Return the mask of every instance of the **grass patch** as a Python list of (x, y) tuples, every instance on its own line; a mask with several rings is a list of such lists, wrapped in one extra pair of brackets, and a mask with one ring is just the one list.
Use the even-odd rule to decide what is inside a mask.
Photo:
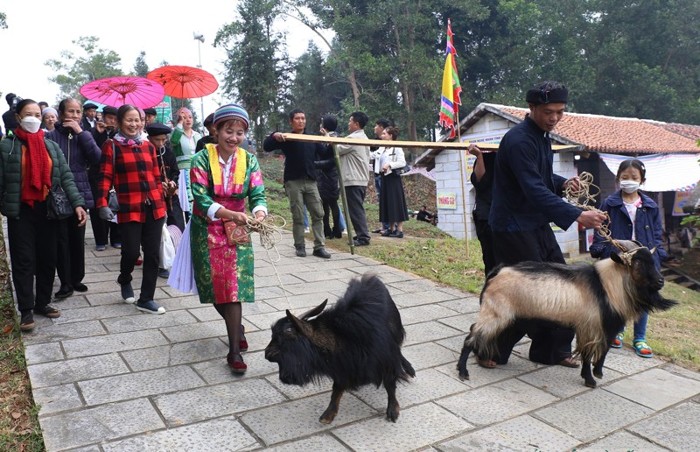
[(38, 419), (38, 409), (33, 400), (24, 353), (24, 349), (19, 328), (10, 282), (7, 258), (2, 231), (0, 231), (0, 316), (1, 320), (0, 341), (0, 401), (0, 450), (7, 451), (44, 451), (45, 449)]

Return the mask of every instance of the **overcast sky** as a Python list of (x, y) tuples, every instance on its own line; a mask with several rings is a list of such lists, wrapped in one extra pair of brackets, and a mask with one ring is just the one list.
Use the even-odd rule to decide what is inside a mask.
[[(174, 65), (198, 66), (198, 41), (194, 40), (193, 33), (203, 34), (206, 40), (201, 46), (202, 67), (213, 74), (221, 82), (225, 53), (212, 45), (217, 31), (224, 25), (235, 20), (237, 2), (233, 0), (197, 0), (193, 2), (160, 2), (145, 0), (119, 0), (106, 2), (0, 0), (0, 10), (6, 14), (8, 29), (0, 29), (0, 43), (2, 62), (0, 73), (0, 89), (2, 96), (0, 111), (6, 111), (5, 94), (13, 92), (21, 97), (47, 101), (52, 105), (58, 94), (58, 86), (48, 81), (53, 74), (45, 62), (53, 58), (60, 59), (60, 51), (67, 50), (80, 54), (81, 50), (71, 42), (82, 36), (97, 36), (99, 48), (114, 51), (121, 56), (122, 72), (131, 72), (140, 51), (146, 51), (146, 62), (151, 70), (157, 68), (163, 60)], [(317, 36), (297, 22), (287, 19), (289, 54), (295, 58), (304, 53), (310, 39), (325, 51), (324, 46)], [(204, 98), (205, 116), (222, 103), (238, 99), (222, 99), (219, 92)], [(199, 114), (200, 104), (197, 99), (194, 103)]]

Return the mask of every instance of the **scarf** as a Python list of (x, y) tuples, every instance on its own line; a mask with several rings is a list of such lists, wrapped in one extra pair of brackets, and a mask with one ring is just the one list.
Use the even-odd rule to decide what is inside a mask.
[(124, 135), (119, 130), (112, 139), (123, 145), (130, 146), (140, 146), (142, 142), (139, 136), (133, 137), (128, 137)]
[(43, 201), (45, 198), (45, 192), (44, 187), (51, 187), (51, 180), (49, 158), (49, 153), (44, 140), (44, 131), (40, 130), (35, 133), (29, 133), (20, 127), (17, 127), (14, 134), (22, 141), (26, 143), (27, 150), (26, 157), (26, 163), (27, 167), (25, 173), (28, 177), (23, 180), (22, 187), (22, 200), (27, 202), (32, 206), (34, 201)]

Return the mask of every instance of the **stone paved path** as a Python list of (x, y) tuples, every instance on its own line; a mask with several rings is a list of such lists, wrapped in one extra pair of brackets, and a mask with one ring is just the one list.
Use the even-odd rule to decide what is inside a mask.
[[(487, 371), (470, 362), (471, 381), (460, 382), (454, 368), (464, 336), (478, 309), (478, 298), (356, 255), (334, 253), (331, 260), (294, 257), (289, 234), (279, 246), (281, 259), (273, 265), (265, 250), (256, 250), (256, 303), (242, 307), (250, 349), (245, 356), (250, 371), (243, 377), (234, 377), (224, 362), (227, 349), (224, 324), (212, 306), (200, 305), (196, 297), (176, 292), (160, 278), (155, 298), (169, 310), (163, 316), (148, 315), (121, 301), (116, 281), (120, 251), (95, 252), (93, 239), (88, 231), (86, 265), (88, 291), (56, 304), (64, 313), (57, 321), (39, 317), (35, 331), (24, 336), (28, 368), (47, 451), (220, 451), (265, 449), (280, 451), (537, 450), (700, 450), (700, 374), (654, 359), (638, 359), (630, 349), (611, 350), (599, 389), (585, 389), (577, 370), (537, 365), (525, 359), (528, 343), (520, 344), (507, 366)], [(269, 326), (289, 309), (298, 314), (328, 298), (333, 302), (344, 292), (349, 279), (369, 271), (379, 273), (400, 309), (407, 336), (403, 352), (417, 370), (417, 378), (397, 389), (402, 412), (396, 425), (385, 421), (386, 392), (369, 386), (343, 396), (339, 416), (328, 427), (317, 420), (329, 402), (331, 383), (298, 388), (280, 383), (276, 366), (264, 360), (263, 351), (270, 338)], [(134, 287), (139, 288), (140, 271), (136, 269)]]

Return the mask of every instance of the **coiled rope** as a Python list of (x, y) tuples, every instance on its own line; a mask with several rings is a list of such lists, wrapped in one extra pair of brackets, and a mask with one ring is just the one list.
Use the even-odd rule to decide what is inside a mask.
[(607, 212), (601, 211), (594, 206), (595, 198), (600, 192), (600, 188), (593, 183), (594, 178), (592, 174), (587, 172), (582, 172), (579, 176), (579, 180), (578, 189), (576, 189), (569, 184), (564, 191), (566, 199), (572, 204), (585, 210), (591, 210), (596, 211), (605, 215), (606, 219), (598, 230), (599, 235), (612, 244), (621, 251), (625, 251), (625, 248), (612, 238), (609, 228), (610, 218)]

